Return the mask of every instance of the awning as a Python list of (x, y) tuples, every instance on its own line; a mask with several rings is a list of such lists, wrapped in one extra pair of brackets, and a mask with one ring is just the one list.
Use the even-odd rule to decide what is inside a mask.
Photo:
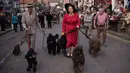
[(12, 8), (12, 5), (5, 5), (3, 9), (5, 13), (6, 12), (11, 12)]

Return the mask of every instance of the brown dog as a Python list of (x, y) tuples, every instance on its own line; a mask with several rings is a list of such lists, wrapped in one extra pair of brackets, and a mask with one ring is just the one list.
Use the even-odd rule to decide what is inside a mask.
[(96, 57), (98, 52), (100, 51), (101, 45), (100, 39), (96, 38), (92, 38), (89, 42), (89, 53), (95, 57)]
[(80, 45), (79, 45), (74, 49), (72, 58), (74, 65), (74, 69), (75, 73), (79, 73), (83, 72), (85, 61), (85, 59), (83, 51), (83, 47)]

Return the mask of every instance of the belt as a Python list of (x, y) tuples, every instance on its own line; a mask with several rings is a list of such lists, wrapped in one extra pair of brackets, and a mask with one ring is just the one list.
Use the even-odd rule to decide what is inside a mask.
[(99, 27), (105, 27), (105, 25), (96, 25)]

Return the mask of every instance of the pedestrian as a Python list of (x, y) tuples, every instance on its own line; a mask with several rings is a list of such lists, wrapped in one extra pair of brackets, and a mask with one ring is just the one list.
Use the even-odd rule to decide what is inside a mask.
[(44, 14), (43, 10), (40, 14), (39, 12), (38, 18), (39, 16), (39, 21), (41, 25), (41, 28), (45, 28), (45, 24), (44, 20), (45, 18), (44, 19)]
[(20, 30), (23, 31), (22, 22), (22, 17), (21, 13), (18, 13), (17, 18), (18, 16), (18, 22), (20, 26)]
[[(68, 3), (69, 4), (65, 4), (65, 6), (67, 13), (64, 15), (62, 25), (62, 35), (65, 35), (65, 33), (70, 32), (68, 31), (72, 30), (76, 28), (79, 28), (80, 26), (80, 21), (78, 13), (77, 13), (75, 8), (72, 4)], [(68, 51), (67, 56), (68, 57), (72, 57), (73, 48), (76, 47), (78, 40), (78, 31), (73, 32), (68, 34), (66, 34), (67, 41), (67, 43), (66, 47)]]
[(93, 16), (90, 10), (87, 10), (87, 14), (86, 12), (84, 19), (85, 24), (84, 25), (86, 30), (86, 34), (91, 38), (92, 38), (92, 22)]
[(8, 14), (7, 17), (7, 28), (11, 28), (11, 22), (12, 24), (11, 19), (11, 14)]
[(125, 19), (127, 26), (127, 32), (130, 36), (130, 8), (128, 8), (128, 12), (125, 18)]
[(100, 34), (103, 33), (103, 40), (102, 45), (105, 45), (106, 41), (106, 37), (108, 26), (108, 14), (105, 13), (103, 8), (99, 8), (99, 13), (95, 16), (94, 23), (94, 28), (98, 29), (97, 30), (97, 38), (101, 39), (100, 38)]
[(94, 9), (90, 11), (92, 11), (93, 20), (92, 18), (92, 29), (94, 29), (94, 19), (98, 11), (98, 9), (96, 8), (92, 8)]
[(17, 32), (18, 23), (18, 19), (16, 14), (13, 14), (12, 17), (12, 23), (14, 27), (15, 32)]
[(114, 11), (118, 17), (122, 15), (122, 13), (120, 9), (118, 8), (120, 7), (116, 7), (114, 10)]
[(123, 1), (118, 1), (117, 7), (121, 10), (122, 13), (123, 11), (124, 6), (122, 2)]
[(5, 13), (1, 11), (1, 8), (0, 10), (0, 22), (1, 20), (0, 25), (1, 27), (1, 31), (5, 31), (6, 18), (6, 17)]
[(28, 44), (29, 50), (30, 48), (35, 49), (35, 42), (36, 38), (37, 26), (40, 30), (41, 29), (40, 26), (39, 24), (38, 26), (38, 22), (37, 19), (38, 21), (37, 17), (38, 19), (37, 14), (33, 8), (33, 4), (29, 3), (27, 6), (28, 10), (24, 13), (23, 12), (22, 19), (22, 23), (24, 30), (25, 28), (26, 34), (25, 32), (26, 36), (26, 39)]
[(52, 28), (52, 23), (53, 17), (50, 11), (49, 10), (46, 16), (47, 24), (48, 24), (48, 28)]

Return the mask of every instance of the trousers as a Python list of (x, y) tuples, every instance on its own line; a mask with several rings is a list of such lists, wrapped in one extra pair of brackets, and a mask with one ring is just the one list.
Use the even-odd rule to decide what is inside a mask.
[(103, 33), (103, 43), (106, 43), (107, 29), (106, 26), (102, 27), (103, 26), (97, 26), (97, 38), (101, 39), (100, 38), (100, 34)]
[(26, 40), (28, 44), (29, 50), (31, 48), (35, 49), (35, 44), (36, 34), (26, 34)]
[(85, 23), (84, 27), (85, 25), (85, 32), (88, 36), (92, 36), (92, 23)]

